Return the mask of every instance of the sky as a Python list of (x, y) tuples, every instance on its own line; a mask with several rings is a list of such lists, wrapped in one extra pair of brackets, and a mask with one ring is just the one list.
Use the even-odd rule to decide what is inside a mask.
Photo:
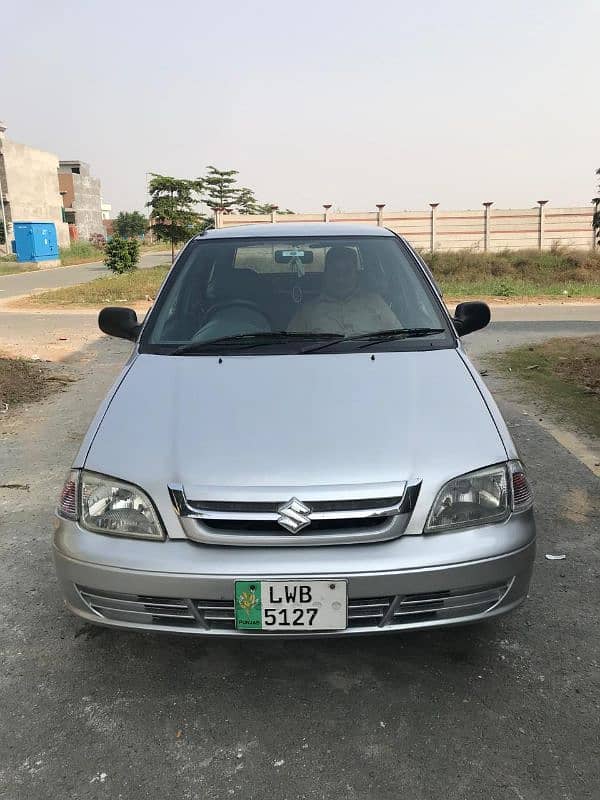
[(555, 206), (587, 205), (597, 192), (596, 168), (600, 167), (600, 102), (598, 94), (599, 0), (505, 0), (495, 3), (466, 0), (378, 0), (185, 1), (37, 0), (8, 1), (0, 5), (0, 115), (11, 139), (73, 159), (88, 161), (114, 211), (144, 209), (148, 171), (196, 179), (209, 164), (239, 170), (239, 182), (254, 189), (258, 199), (298, 211), (318, 211), (325, 202), (343, 211), (372, 210), (378, 201), (395, 210), (422, 209), (432, 201), (447, 209), (478, 208), (487, 199), (499, 207), (529, 207), (546, 198)]

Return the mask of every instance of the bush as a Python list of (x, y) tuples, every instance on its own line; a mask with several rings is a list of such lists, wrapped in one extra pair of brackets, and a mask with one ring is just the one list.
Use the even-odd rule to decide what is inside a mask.
[(126, 240), (115, 234), (110, 241), (106, 243), (104, 263), (112, 272), (120, 273), (128, 272), (136, 269), (139, 258), (139, 241), (134, 239)]
[(493, 295), (501, 297), (508, 297), (516, 295), (517, 293), (513, 286), (504, 281), (501, 281), (493, 286), (492, 293)]

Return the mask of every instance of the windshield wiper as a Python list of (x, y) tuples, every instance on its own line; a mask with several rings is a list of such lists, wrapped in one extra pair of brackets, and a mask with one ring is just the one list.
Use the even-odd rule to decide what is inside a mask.
[[(313, 340), (337, 340), (344, 339), (343, 335), (334, 333), (305, 333), (297, 332), (277, 331), (275, 332), (259, 332), (231, 335), (205, 341), (195, 341), (180, 346), (171, 351), (168, 355), (190, 355), (212, 350), (222, 345), (236, 345), (236, 349), (269, 345), (285, 342), (291, 339)], [(332, 342), (327, 341), (326, 345)]]
[(442, 333), (446, 330), (442, 328), (419, 327), (421, 328), (415, 328), (395, 329), (348, 337), (349, 340), (353, 341), (368, 340), (362, 347), (367, 347), (374, 342), (381, 341), (388, 341), (396, 339), (415, 338)]
[(348, 336), (344, 336), (333, 342), (327, 342), (321, 345), (304, 350), (303, 353), (311, 353), (319, 351), (336, 344), (344, 344), (348, 342), (365, 342), (359, 346), (359, 350), (365, 348), (376, 342), (392, 341), (395, 339), (401, 339), (414, 338), (442, 333), (446, 330), (442, 328), (420, 327), (418, 328), (403, 328), (374, 331)]

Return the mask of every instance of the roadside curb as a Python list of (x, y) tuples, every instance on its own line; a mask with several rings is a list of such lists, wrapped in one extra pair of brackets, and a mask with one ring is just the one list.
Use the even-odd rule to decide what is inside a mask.
[(446, 305), (449, 306), (464, 302), (479, 301), (483, 301), (492, 308), (500, 308), (507, 309), (526, 308), (540, 306), (553, 306), (557, 307), (570, 306), (600, 306), (600, 299), (596, 297), (580, 297), (572, 300), (559, 297), (560, 296), (549, 296), (520, 300), (517, 302), (503, 301), (498, 298), (480, 297), (472, 296), (462, 297), (445, 297), (444, 295), (443, 299)]

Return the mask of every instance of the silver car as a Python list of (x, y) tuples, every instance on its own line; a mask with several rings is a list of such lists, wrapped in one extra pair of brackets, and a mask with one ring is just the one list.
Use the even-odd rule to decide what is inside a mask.
[(295, 223), (244, 226), (208, 231), (188, 242), (169, 273), (147, 318), (140, 324), (131, 308), (105, 308), (98, 319), (103, 332), (134, 341), (133, 351), (89, 429), (61, 492), (54, 544), (55, 566), (68, 609), (87, 621), (117, 628), (211, 636), (342, 636), (438, 627), (488, 620), (513, 610), (526, 599), (534, 558), (535, 532), (530, 485), (503, 419), (458, 338), (487, 325), (491, 314), (484, 303), (461, 303), (451, 319), (426, 265), (404, 240), (386, 229), (360, 225)]

